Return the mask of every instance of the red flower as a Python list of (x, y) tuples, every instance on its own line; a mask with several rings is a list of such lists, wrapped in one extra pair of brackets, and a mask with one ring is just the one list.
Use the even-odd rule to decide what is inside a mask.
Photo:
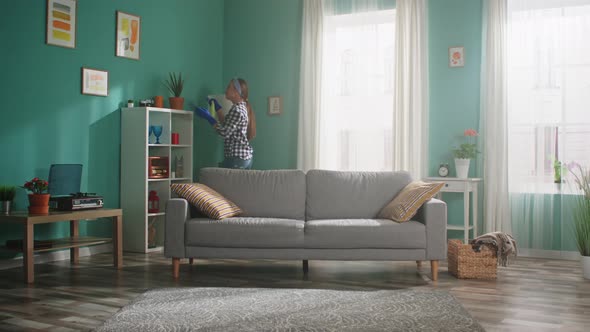
[(39, 181), (39, 179), (40, 178), (36, 177), (35, 178), (34, 177), (32, 181), (35, 182)]
[(476, 136), (479, 134), (473, 129), (466, 129), (464, 132), (464, 136)]

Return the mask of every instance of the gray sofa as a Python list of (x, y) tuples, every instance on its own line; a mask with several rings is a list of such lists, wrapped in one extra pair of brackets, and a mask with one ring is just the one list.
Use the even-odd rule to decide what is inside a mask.
[(212, 188), (239, 206), (244, 212), (238, 217), (214, 220), (201, 216), (185, 199), (175, 198), (169, 200), (166, 207), (165, 244), (165, 256), (173, 259), (174, 277), (178, 277), (180, 258), (224, 259), (276, 259), (303, 260), (303, 271), (307, 273), (307, 260), (359, 260), (416, 261), (419, 265), (422, 260), (431, 260), (432, 279), (437, 280), (438, 260), (446, 259), (446, 203), (433, 198), (422, 206), (412, 221), (402, 223), (376, 218), (381, 209), (395, 197), (412, 179), (407, 172), (344, 172), (320, 170), (310, 170), (307, 174), (299, 170), (280, 170), (264, 171), (203, 168), (198, 181)]

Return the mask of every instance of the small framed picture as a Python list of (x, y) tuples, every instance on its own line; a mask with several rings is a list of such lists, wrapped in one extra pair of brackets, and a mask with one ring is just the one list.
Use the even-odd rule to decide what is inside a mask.
[(82, 94), (100, 96), (108, 96), (108, 71), (94, 69), (82, 67)]
[(283, 108), (283, 100), (282, 96), (272, 96), (268, 97), (268, 115), (278, 115), (282, 114)]
[(464, 67), (465, 62), (464, 61), (464, 47), (462, 46), (458, 46), (454, 47), (449, 47), (449, 67)]
[(116, 56), (139, 60), (140, 56), (140, 49), (141, 17), (118, 11), (117, 12), (116, 43)]
[(77, 11), (77, 0), (47, 0), (46, 44), (69, 48), (76, 48), (76, 33)]

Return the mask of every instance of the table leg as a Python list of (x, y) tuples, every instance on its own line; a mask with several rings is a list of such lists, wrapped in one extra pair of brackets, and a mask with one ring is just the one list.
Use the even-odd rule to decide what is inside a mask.
[(122, 267), (123, 258), (122, 253), (122, 216), (114, 216), (112, 220), (113, 222), (113, 249), (114, 267), (118, 269)]
[[(71, 220), (70, 223), (70, 236), (73, 237), (79, 237), (79, 221), (77, 220)], [(74, 248), (70, 248), (70, 256), (71, 264), (76, 265), (79, 263), (79, 249), (80, 248), (76, 247)]]
[(469, 209), (470, 205), (469, 198), (469, 191), (465, 188), (464, 195), (464, 243), (466, 244), (468, 243), (469, 233), (469, 226), (470, 222)]
[(478, 235), (478, 220), (479, 216), (478, 211), (478, 183), (476, 182), (474, 183), (473, 184), (473, 216), (474, 222), (473, 220), (474, 225), (473, 232), (473, 238), (476, 238)]
[(26, 222), (28, 223), (25, 225), (23, 245), (23, 260), (24, 274), (26, 283), (30, 284), (34, 283), (34, 224)]

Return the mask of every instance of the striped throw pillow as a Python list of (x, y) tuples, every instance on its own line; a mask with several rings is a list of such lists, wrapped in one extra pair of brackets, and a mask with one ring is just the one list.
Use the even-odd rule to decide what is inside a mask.
[(214, 190), (205, 185), (198, 183), (190, 183), (182, 184), (171, 184), (171, 190), (179, 196), (183, 198), (196, 207), (202, 213), (210, 218), (219, 220), (236, 216), (242, 213), (241, 209), (232, 202), (225, 198)]
[(414, 181), (406, 186), (395, 198), (380, 211), (378, 218), (389, 219), (399, 222), (405, 222), (410, 220), (424, 203), (436, 195), (440, 190), (444, 184), (443, 182), (429, 183), (418, 181)]

